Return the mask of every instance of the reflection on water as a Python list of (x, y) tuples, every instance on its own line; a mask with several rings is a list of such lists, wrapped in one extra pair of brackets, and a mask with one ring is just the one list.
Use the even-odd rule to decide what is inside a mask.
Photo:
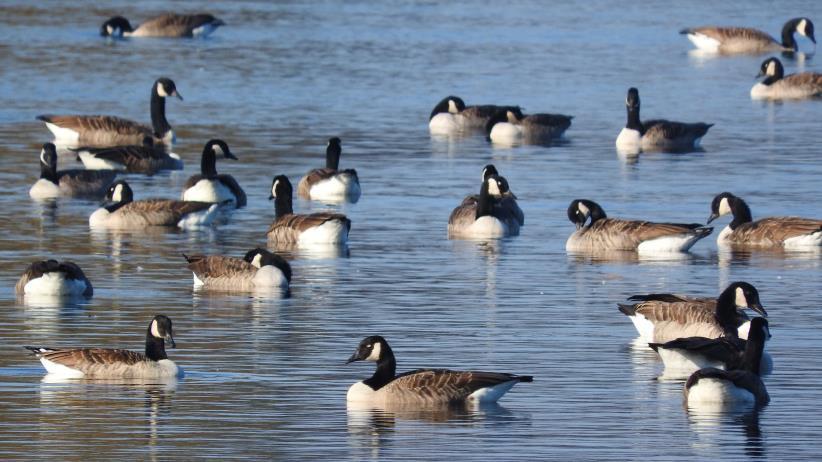
[(761, 409), (752, 405), (739, 405), (735, 406), (703, 404), (697, 407), (690, 406), (686, 408), (689, 423), (697, 438), (694, 449), (705, 455), (720, 451), (729, 444), (729, 439), (742, 435), (744, 452), (747, 457), (754, 458), (762, 458), (766, 456), (765, 438), (760, 427), (760, 415)]

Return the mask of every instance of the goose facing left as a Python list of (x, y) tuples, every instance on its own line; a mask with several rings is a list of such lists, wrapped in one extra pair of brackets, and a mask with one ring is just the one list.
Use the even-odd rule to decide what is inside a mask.
[(325, 168), (312, 169), (298, 182), (298, 195), (304, 199), (333, 201), (346, 200), (352, 202), (357, 202), (361, 194), (360, 184), (356, 170), (352, 169), (339, 170), (339, 162), (342, 151), (340, 138), (334, 136), (328, 140), (326, 151), (326, 164)]
[(757, 77), (765, 76), (766, 78), (752, 87), (750, 93), (752, 99), (767, 99), (771, 100), (790, 99), (803, 99), (814, 98), (822, 96), (822, 73), (807, 72), (785, 75), (783, 65), (779, 59), (773, 57), (765, 60), (760, 67), (760, 72)]
[(42, 148), (40, 156), (40, 164), (41, 170), (40, 179), (29, 189), (29, 196), (35, 199), (46, 199), (64, 196), (99, 197), (104, 195), (116, 177), (116, 173), (112, 171), (100, 171), (76, 169), (57, 171), (57, 156), (55, 144), (45, 143)]
[(617, 250), (630, 251), (637, 251), (641, 253), (674, 252), (686, 252), (699, 240), (711, 234), (713, 228), (696, 223), (689, 224), (677, 223), (660, 223), (645, 221), (608, 218), (601, 206), (593, 201), (582, 199), (573, 200), (567, 210), (568, 219), (576, 225), (577, 230), (568, 237), (565, 250), (573, 252), (592, 252)]
[(68, 261), (59, 262), (52, 259), (32, 262), (23, 273), (15, 286), (15, 290), (18, 295), (78, 296), (91, 297), (93, 293), (93, 288), (91, 283), (87, 278), (81, 268), (75, 263)]
[(188, 201), (195, 201), (215, 203), (223, 203), (227, 201), (231, 203), (237, 208), (246, 206), (247, 202), (246, 194), (234, 177), (228, 174), (217, 174), (216, 163), (218, 157), (223, 157), (227, 159), (238, 160), (236, 156), (230, 151), (226, 142), (219, 139), (211, 139), (204, 146), (201, 159), (201, 173), (192, 176), (187, 179), (183, 187), (182, 199)]
[(172, 144), (175, 139), (174, 133), (166, 118), (165, 105), (165, 99), (172, 96), (182, 100), (174, 82), (170, 79), (163, 77), (156, 80), (152, 86), (150, 101), (152, 128), (134, 121), (114, 116), (98, 115), (41, 115), (36, 118), (43, 121), (54, 136), (56, 143), (73, 146), (82, 145), (103, 147), (141, 144), (146, 136), (152, 137), (156, 143)]
[(370, 378), (353, 384), (347, 392), (347, 402), (366, 402), (374, 404), (401, 404), (425, 406), (456, 404), (469, 402), (490, 403), (498, 400), (518, 382), (533, 382), (533, 377), (505, 373), (472, 371), (458, 371), (442, 369), (420, 369), (396, 375), (396, 360), (391, 348), (382, 336), (370, 336), (361, 341), (357, 349), (346, 363), (358, 361), (371, 361), (377, 364), (376, 370)]
[(149, 324), (146, 335), (145, 352), (141, 353), (123, 349), (81, 348), (55, 348), (26, 346), (25, 348), (31, 350), (49, 373), (67, 378), (168, 378), (183, 376), (183, 371), (173, 361), (169, 360), (165, 350), (165, 341), (168, 341), (172, 348), (176, 347), (173, 337), (172, 321), (164, 315), (156, 315)]
[(288, 289), (292, 276), (292, 271), (288, 262), (278, 255), (261, 248), (255, 248), (247, 252), (243, 258), (239, 258), (223, 256), (183, 255), (188, 263), (188, 269), (192, 271), (195, 286), (203, 286), (209, 288), (231, 290), (245, 290), (253, 288), (266, 287), (278, 288), (282, 290)]
[(115, 16), (102, 23), (100, 30), (100, 36), (106, 37), (207, 37), (219, 27), (225, 25), (223, 21), (210, 14), (178, 14), (170, 13), (160, 15), (149, 19), (135, 27), (123, 16)]
[(128, 183), (122, 180), (117, 180), (110, 188), (106, 196), (106, 203), (89, 216), (89, 224), (91, 228), (138, 229), (154, 226), (176, 226), (182, 228), (193, 228), (210, 225), (215, 218), (221, 204), (191, 201), (182, 201), (166, 199), (146, 199), (135, 201), (133, 197), (133, 192)]

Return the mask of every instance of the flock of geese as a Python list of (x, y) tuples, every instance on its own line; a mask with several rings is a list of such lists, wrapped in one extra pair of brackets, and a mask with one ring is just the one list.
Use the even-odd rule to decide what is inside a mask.
[[(166, 116), (166, 99), (182, 97), (171, 79), (160, 77), (150, 88), (151, 127), (115, 116), (43, 115), (38, 117), (54, 135), (54, 143), (44, 143), (40, 157), (41, 177), (29, 190), (31, 198), (80, 197), (105, 197), (105, 203), (88, 217), (90, 228), (139, 229), (154, 226), (198, 227), (211, 225), (217, 217), (247, 204), (247, 195), (231, 175), (217, 173), (217, 159), (237, 159), (225, 141), (212, 138), (203, 147), (200, 173), (187, 179), (178, 199), (135, 199), (132, 188), (120, 175), (183, 169), (181, 157), (169, 151), (176, 138)], [(747, 282), (733, 282), (716, 298), (666, 294), (635, 295), (618, 309), (634, 323), (642, 341), (658, 352), (665, 364), (667, 376), (686, 378), (685, 395), (688, 402), (737, 402), (764, 404), (769, 400), (761, 375), (772, 371), (772, 359), (763, 349), (770, 334), (757, 289)], [(495, 402), (517, 383), (533, 381), (531, 376), (491, 372), (426, 369), (397, 374), (395, 355), (385, 338), (371, 335), (363, 340), (348, 361), (375, 361), (374, 375), (349, 387), (347, 401), (420, 405), (466, 402)], [(566, 212), (576, 229), (565, 243), (568, 252), (628, 251), (642, 253), (685, 252), (714, 229), (699, 223), (659, 223), (608, 217), (600, 205), (588, 199), (573, 199)], [(145, 353), (117, 349), (29, 347), (49, 373), (69, 377), (116, 377), (159, 378), (181, 376), (183, 371), (166, 356), (165, 344), (175, 347), (171, 319), (157, 314), (147, 326)], [(570, 126), (573, 117), (559, 114), (524, 114), (517, 105), (467, 106), (461, 98), (449, 95), (434, 107), (428, 121), (431, 134), (482, 133), (492, 142), (544, 143), (561, 138)], [(725, 191), (711, 200), (709, 222), (728, 213), (734, 218), (719, 234), (717, 244), (761, 248), (819, 248), (822, 244), (822, 220), (793, 217), (769, 217), (754, 221), (748, 205), (739, 197)], [(490, 164), (481, 169), (479, 194), (467, 195), (448, 219), (448, 235), (457, 238), (498, 238), (518, 234), (526, 221), (507, 180)], [(264, 248), (253, 248), (240, 258), (226, 256), (184, 255), (197, 286), (244, 291), (258, 286), (288, 290), (292, 274), (288, 261)], [(283, 244), (346, 244), (352, 223), (345, 215), (329, 212), (295, 214), (292, 207), (293, 187), (287, 175), (277, 175), (272, 180), (269, 199), (274, 201), (276, 215), (266, 234), (271, 247)], [(764, 32), (749, 28), (703, 27), (682, 30), (698, 48), (720, 54), (780, 52), (797, 52), (795, 32), (815, 42), (813, 23), (805, 17), (786, 22), (779, 42)], [(638, 89), (630, 88), (626, 97), (627, 123), (616, 139), (617, 147), (640, 151), (693, 149), (712, 124), (639, 119), (640, 101)], [(356, 170), (340, 169), (341, 139), (328, 139), (325, 168), (312, 169), (298, 182), (297, 195), (308, 200), (356, 202), (362, 194)], [(148, 20), (136, 27), (119, 15), (102, 24), (100, 34), (109, 37), (196, 37), (210, 34), (224, 22), (208, 14), (188, 15), (167, 14)], [(31, 263), (15, 286), (19, 295), (38, 294), (92, 296), (94, 289), (80, 267), (69, 261), (48, 260)], [(765, 79), (750, 90), (753, 98), (805, 98), (822, 95), (822, 75), (811, 72), (785, 76), (781, 62), (771, 57), (761, 65)], [(57, 170), (57, 144), (67, 147), (85, 169)], [(750, 320), (746, 308), (760, 315)]]

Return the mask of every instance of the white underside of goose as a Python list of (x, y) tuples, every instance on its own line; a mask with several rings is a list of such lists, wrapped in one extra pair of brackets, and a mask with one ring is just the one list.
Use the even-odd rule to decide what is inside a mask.
[(641, 242), (637, 249), (639, 253), (655, 253), (678, 252), (686, 252), (699, 240), (699, 236), (685, 234), (673, 236), (667, 236)]
[[(100, 228), (127, 229), (142, 228), (146, 226), (139, 218), (131, 217), (126, 221), (116, 214), (112, 214), (106, 209), (102, 207), (91, 214), (89, 218), (89, 224), (90, 228)], [(209, 226), (214, 220), (221, 205), (215, 203), (207, 209), (185, 215), (176, 225), (180, 228), (185, 229), (195, 229), (201, 227)]]
[(814, 233), (794, 237), (786, 239), (783, 244), (785, 248), (793, 249), (812, 248), (822, 246), (822, 230)]
[(61, 127), (55, 124), (49, 122), (45, 122), (46, 127), (51, 131), (54, 136), (55, 140), (61, 142), (58, 144), (69, 144), (78, 142), (80, 137), (77, 131), (66, 128)]
[(200, 227), (209, 226), (214, 220), (221, 205), (215, 203), (207, 209), (185, 215), (177, 224), (178, 228), (189, 229), (198, 228)]
[(24, 286), (24, 294), (49, 295), (81, 295), (86, 291), (87, 285), (85, 281), (73, 279), (66, 279), (65, 274), (61, 272), (50, 272), (44, 274), (40, 277), (31, 280)]
[(755, 100), (770, 99), (804, 99), (814, 97), (818, 95), (818, 89), (811, 87), (805, 87), (788, 85), (782, 84), (782, 79), (770, 85), (766, 85), (762, 83), (755, 84), (751, 89), (750, 94), (751, 98)]
[(93, 170), (126, 170), (126, 165), (106, 159), (99, 158), (87, 151), (78, 151), (78, 156), (86, 169)]
[(204, 38), (208, 36), (216, 30), (220, 26), (216, 26), (211, 23), (207, 23), (199, 27), (192, 29), (192, 36), (195, 38)]
[(489, 387), (484, 387), (477, 390), (468, 396), (467, 400), (470, 401), (482, 403), (492, 403), (496, 402), (518, 382), (517, 380), (509, 380), (511, 381), (501, 383), (497, 385)]
[(48, 373), (58, 377), (67, 378), (81, 378), (85, 376), (83, 372), (51, 361), (43, 357), (39, 359)]
[(522, 138), (523, 131), (521, 126), (507, 122), (495, 123), (489, 135), (492, 142), (506, 144), (514, 143), (518, 141)]
[[(497, 401), (515, 385), (519, 381), (515, 380), (501, 383), (494, 386), (481, 388), (470, 394), (465, 400), (480, 403), (492, 403)], [(390, 402), (392, 397), (379, 393), (361, 381), (352, 385), (348, 390), (346, 399), (350, 402)]]
[(459, 233), (460, 236), (479, 238), (501, 238), (509, 235), (509, 230), (507, 225), (495, 217), (487, 215), (477, 219), (467, 228)]
[(691, 41), (696, 48), (700, 50), (705, 52), (718, 53), (722, 42), (703, 34), (693, 32), (687, 34), (687, 38)]
[(638, 154), (642, 148), (642, 137), (639, 131), (637, 130), (624, 127), (620, 132), (616, 140), (615, 144), (619, 153), (628, 155), (631, 154)]
[(753, 394), (747, 390), (735, 386), (732, 382), (725, 380), (710, 378), (703, 378), (698, 381), (698, 383), (690, 388), (688, 394), (688, 404), (718, 403), (737, 404), (755, 404), (755, 398)]
[(311, 199), (316, 200), (324, 200), (335, 201), (344, 199), (348, 199), (352, 201), (358, 200), (361, 194), (361, 189), (357, 178), (350, 174), (346, 173), (340, 173), (325, 180), (318, 182), (311, 187), (309, 193)]
[(461, 120), (463, 116), (457, 114), (445, 113), (438, 113), (429, 122), (429, 131), (434, 134), (452, 134), (461, 131), (463, 127), (462, 121)]
[(236, 204), (236, 198), (230, 189), (218, 180), (201, 179), (194, 185), (183, 192), (182, 199), (188, 201), (194, 201), (216, 203), (222, 203), (229, 200)]
[(30, 189), (29, 192), (30, 197), (34, 199), (49, 199), (61, 196), (61, 192), (59, 186), (52, 182), (40, 177)]
[(348, 230), (341, 220), (329, 220), (318, 226), (313, 227), (301, 233), (299, 236), (298, 244), (302, 245), (321, 244), (343, 244), (347, 242), (348, 238)]
[[(640, 337), (641, 342), (648, 343), (655, 342), (654, 333), (656, 325), (640, 313), (634, 314), (636, 315), (628, 316), (634, 325)], [(738, 338), (747, 339), (750, 326), (750, 321), (746, 321), (737, 328)], [(683, 333), (682, 337), (693, 336), (683, 332)]]

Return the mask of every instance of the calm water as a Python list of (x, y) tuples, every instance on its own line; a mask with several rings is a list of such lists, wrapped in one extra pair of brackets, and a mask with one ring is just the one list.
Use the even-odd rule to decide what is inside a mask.
[[(814, 1), (781, 2), (777, 15), (771, 2), (644, 2), (618, 9), (608, 2), (584, 1), (548, 7), (542, 2), (500, 2), (482, 7), (471, 2), (280, 2), (174, 3), (179, 11), (209, 10), (230, 24), (206, 40), (134, 40), (110, 44), (95, 35), (102, 20), (117, 13), (138, 21), (166, 8), (165, 1), (115, 2), (109, 7), (59, 0), (36, 3), (7, 1), (0, 4), (0, 193), (0, 458), (188, 458), (195, 457), (359, 460), (510, 459), (532, 456), (548, 459), (805, 459), (822, 457), (822, 342), (822, 281), (819, 254), (719, 254), (713, 238), (698, 243), (688, 256), (654, 260), (581, 258), (565, 255), (564, 241), (573, 228), (564, 215), (569, 201), (580, 196), (599, 201), (611, 216), (704, 222), (713, 195), (727, 189), (748, 200), (755, 215), (822, 215), (820, 102), (766, 104), (748, 99), (762, 56), (704, 60), (687, 54), (691, 44), (676, 32), (682, 27), (712, 23), (753, 25), (777, 35), (785, 19), (804, 14), (822, 23), (822, 4)], [(108, 113), (148, 122), (148, 89), (159, 75), (173, 78), (186, 101), (167, 104), (186, 170), (152, 177), (128, 176), (137, 197), (176, 197), (186, 177), (198, 170), (201, 147), (208, 138), (223, 137), (241, 161), (219, 163), (219, 170), (233, 174), (249, 194), (249, 206), (235, 213), (227, 225), (199, 232), (89, 233), (86, 219), (97, 203), (70, 199), (44, 205), (30, 201), (26, 191), (39, 175), (37, 153), (50, 134), (34, 117), (42, 113)], [(689, 413), (682, 407), (682, 382), (656, 382), (662, 365), (651, 352), (631, 346), (636, 330), (614, 305), (631, 294), (658, 291), (715, 294), (735, 279), (755, 283), (770, 314), (775, 372), (766, 381), (773, 402), (760, 413)], [(275, 173), (298, 177), (323, 162), (326, 138), (343, 138), (342, 166), (358, 168), (364, 192), (360, 202), (340, 208), (354, 221), (348, 253), (338, 256), (302, 251), (287, 252), (295, 273), (290, 299), (194, 291), (180, 252), (238, 255), (261, 244), (274, 213), (267, 190)], [(535, 375), (535, 383), (519, 385), (495, 406), (481, 409), (379, 411), (346, 409), (345, 389), (373, 372), (371, 364), (342, 365), (363, 336), (378, 333), (389, 338), (402, 370), (420, 367), (476, 368)], [(169, 353), (188, 373), (177, 383), (42, 383), (44, 369), (20, 347), (32, 344), (142, 348), (145, 325), (159, 311), (173, 318), (178, 348)], [(552, 147), (493, 148), (480, 137), (432, 140), (425, 125), (432, 105), (450, 93), (473, 103), (521, 104), (529, 112), (559, 112), (576, 116), (566, 142)], [(446, 217), (465, 194), (476, 191), (482, 165), (494, 162), (518, 196), (528, 222), (519, 237), (489, 243), (446, 240)], [(612, 143), (624, 122), (624, 96), (629, 85), (641, 88), (644, 116), (715, 123), (697, 154), (648, 154), (628, 161), (617, 156)], [(29, 261), (47, 257), (70, 258), (82, 265), (95, 287), (95, 298), (79, 303), (29, 303), (15, 298), (13, 285)], [(821, 69), (815, 59), (786, 62), (787, 71)], [(298, 201), (296, 210), (324, 209), (325, 205)]]

